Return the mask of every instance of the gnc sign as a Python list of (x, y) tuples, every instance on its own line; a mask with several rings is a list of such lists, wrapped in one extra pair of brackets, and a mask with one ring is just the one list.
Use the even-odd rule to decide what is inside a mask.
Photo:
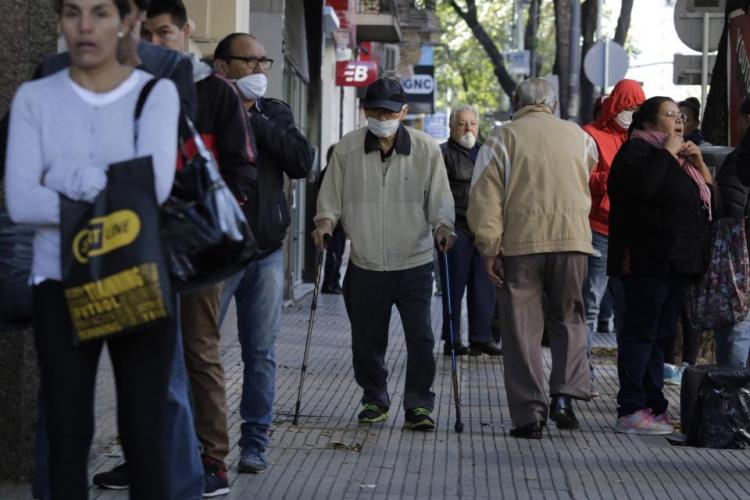
[(336, 63), (336, 85), (341, 86), (365, 87), (377, 80), (378, 74), (377, 63), (370, 61), (341, 61)]

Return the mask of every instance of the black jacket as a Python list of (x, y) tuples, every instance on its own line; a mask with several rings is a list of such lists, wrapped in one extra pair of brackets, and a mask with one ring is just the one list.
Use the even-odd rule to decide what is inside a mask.
[(750, 193), (750, 189), (740, 181), (738, 174), (737, 151), (734, 151), (726, 157), (717, 174), (716, 180), (721, 196), (721, 216), (726, 217), (747, 217), (750, 213), (750, 205), (748, 201)]
[[(204, 142), (213, 152), (225, 182), (237, 197), (241, 205), (248, 202), (247, 198), (241, 193), (242, 187), (256, 178), (256, 170), (254, 165), (256, 157), (251, 127), (240, 98), (232, 84), (221, 76), (213, 74), (195, 83), (197, 95), (198, 110), (195, 124)], [(193, 154), (193, 145), (185, 144), (189, 154)]]
[[(193, 80), (193, 68), (190, 59), (179, 53), (141, 40), (138, 46), (138, 54), (142, 61), (140, 68), (158, 78), (167, 78), (173, 81), (177, 88), (180, 99), (182, 111), (194, 120), (196, 116), (197, 102), (195, 86)], [(70, 66), (70, 55), (66, 52), (50, 56), (37, 66), (31, 78), (33, 80), (43, 78), (51, 75)], [(9, 112), (0, 121), (0, 178), (4, 175), (5, 160), (9, 122)]]
[[(468, 225), (466, 214), (468, 208), (469, 194), (474, 167), (474, 162), (470, 155), (470, 151), (455, 142), (451, 139), (440, 145), (448, 176), (449, 182), (455, 205), (456, 227), (460, 228), (468, 232), (471, 232)], [(479, 149), (479, 143), (474, 148)]]
[(610, 275), (624, 275), (647, 276), (670, 274), (683, 275), (702, 275), (707, 268), (709, 257), (709, 227), (708, 214), (700, 198), (698, 187), (669, 152), (655, 147), (640, 139), (631, 139), (624, 144), (614, 159), (608, 183), (608, 193), (611, 201), (608, 261), (608, 271)]
[(284, 190), (284, 174), (293, 179), (305, 178), (312, 168), (314, 159), (314, 148), (296, 127), (291, 109), (287, 104), (279, 100), (266, 98), (256, 101), (256, 106), (250, 109), (250, 119), (257, 146), (257, 180), (245, 186), (249, 199), (255, 202), (246, 207), (246, 214), (263, 254), (268, 254), (282, 246), (290, 220), (290, 214)]

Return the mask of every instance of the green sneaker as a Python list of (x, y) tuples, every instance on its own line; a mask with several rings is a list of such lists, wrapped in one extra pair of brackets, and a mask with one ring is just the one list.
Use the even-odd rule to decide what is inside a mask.
[(388, 410), (379, 407), (374, 404), (368, 403), (363, 405), (363, 410), (359, 413), (358, 418), (359, 423), (364, 423), (368, 424), (382, 422), (386, 420), (388, 416)]
[(415, 408), (406, 410), (404, 427), (411, 430), (426, 431), (433, 430), (435, 427), (434, 421), (430, 418), (431, 410), (421, 407), (417, 407)]

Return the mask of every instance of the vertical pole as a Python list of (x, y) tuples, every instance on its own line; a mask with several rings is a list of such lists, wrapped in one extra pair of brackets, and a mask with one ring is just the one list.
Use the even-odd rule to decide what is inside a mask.
[(523, 4), (522, 0), (515, 0), (515, 14), (516, 46), (517, 50), (521, 51), (525, 49), (524, 37), (523, 14)]
[(579, 0), (572, 0), (571, 5), (570, 52), (570, 66), (568, 102), (568, 120), (577, 122), (579, 118), (580, 104), (580, 77), (581, 55), (580, 39), (581, 27), (581, 5)]
[(596, 34), (596, 38), (597, 42), (602, 40), (602, 33), (603, 29), (602, 24), (602, 18), (603, 0), (597, 0), (597, 11)]
[(704, 12), (703, 17), (703, 27), (702, 60), (701, 91), (701, 105), (704, 110), (705, 108), (708, 83), (708, 74), (709, 48), (710, 26), (710, 15), (708, 12)]
[(610, 49), (610, 41), (607, 37), (604, 40), (604, 75), (602, 93), (603, 95), (607, 92), (609, 85), (609, 77)]

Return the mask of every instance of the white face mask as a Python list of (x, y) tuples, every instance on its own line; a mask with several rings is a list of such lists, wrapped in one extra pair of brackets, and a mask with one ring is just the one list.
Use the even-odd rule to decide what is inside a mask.
[(400, 123), (400, 119), (381, 121), (373, 117), (367, 117), (367, 126), (368, 130), (378, 137), (383, 138), (387, 138), (395, 135), (399, 127)]
[(471, 149), (475, 146), (476, 142), (476, 138), (473, 133), (469, 132), (461, 136), (457, 142), (460, 145), (466, 149)]
[(265, 74), (259, 73), (254, 73), (235, 81), (237, 86), (244, 97), (249, 100), (256, 100), (263, 97), (265, 95), (267, 88), (267, 78)]
[(632, 123), (634, 111), (626, 110), (622, 110), (616, 117), (615, 115), (614, 121), (622, 128), (628, 130)]

